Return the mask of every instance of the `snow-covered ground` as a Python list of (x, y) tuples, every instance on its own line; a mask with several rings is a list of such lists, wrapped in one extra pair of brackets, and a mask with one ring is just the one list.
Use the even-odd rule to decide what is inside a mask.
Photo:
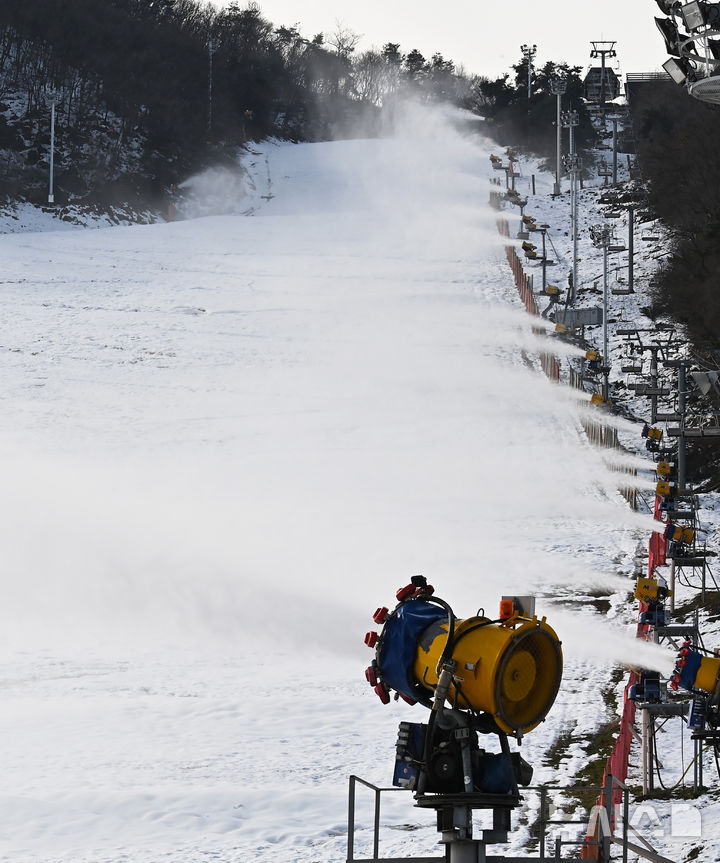
[[(568, 781), (586, 760), (593, 734), (610, 716), (602, 696), (617, 660), (673, 666), (670, 652), (636, 645), (627, 598), (647, 526), (614, 490), (617, 479), (580, 433), (581, 400), (541, 375), (530, 320), (522, 310), (488, 204), (491, 143), (458, 132), (446, 114), (408, 112), (394, 138), (306, 145), (258, 144), (247, 157), (245, 215), (191, 219), (161, 225), (24, 233), (1, 236), (3, 328), (1, 545), (3, 552), (1, 735), (4, 745), (0, 822), (0, 859), (15, 862), (335, 861), (344, 859), (347, 776), (353, 772), (384, 786), (392, 775), (396, 726), (401, 719), (422, 720), (423, 707), (382, 706), (363, 679), (370, 654), (361, 641), (377, 605), (391, 605), (396, 589), (422, 571), (462, 617), (495, 607), (502, 593), (532, 593), (565, 643), (565, 684), (547, 721), (523, 742), (523, 754), (536, 768), (534, 783)], [(405, 792), (389, 803), (383, 852), (432, 852), (437, 837), (429, 815), (418, 815)], [(576, 741), (559, 763), (546, 757), (556, 739), (571, 730)], [(370, 801), (358, 823), (358, 853), (369, 850)], [(526, 842), (530, 803), (511, 844), (517, 850)], [(598, 595), (609, 600), (608, 616), (595, 611)]]

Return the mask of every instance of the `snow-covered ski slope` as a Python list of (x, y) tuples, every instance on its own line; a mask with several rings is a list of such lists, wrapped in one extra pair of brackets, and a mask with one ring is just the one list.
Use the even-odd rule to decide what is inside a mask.
[[(616, 478), (579, 434), (577, 399), (541, 376), (529, 320), (521, 308), (489, 208), (490, 143), (459, 131), (445, 114), (408, 111), (393, 138), (305, 145), (258, 144), (245, 159), (249, 185), (242, 215), (194, 219), (161, 225), (0, 236), (2, 324), (2, 463), (0, 543), (2, 549), (0, 861), (86, 863), (341, 861), (345, 855), (346, 782), (352, 772), (385, 786), (391, 778), (397, 721), (423, 719), (421, 706), (382, 706), (363, 679), (370, 654), (362, 641), (373, 611), (419, 571), (462, 616), (495, 609), (501, 593), (532, 593), (565, 642), (567, 680), (547, 721), (522, 746), (540, 781), (568, 778), (588, 759), (576, 741), (557, 774), (543, 757), (561, 732), (591, 735), (608, 717), (600, 695), (615, 659), (637, 660), (639, 650), (622, 615), (638, 539), (647, 537), (614, 489)], [(398, 793), (389, 812), (382, 851), (431, 850), (437, 838), (432, 821)], [(591, 589), (609, 596), (614, 624), (583, 601)], [(369, 802), (359, 819), (358, 853), (368, 848)], [(514, 848), (528, 837), (521, 818)]]

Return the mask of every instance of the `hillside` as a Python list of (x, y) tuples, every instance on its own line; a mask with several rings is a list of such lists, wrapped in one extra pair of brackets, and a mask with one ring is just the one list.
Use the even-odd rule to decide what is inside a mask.
[[(71, 203), (74, 208), (59, 215), (84, 218), (109, 213), (111, 219), (142, 221), (166, 217), (177, 186), (200, 171), (235, 165), (238, 151), (252, 141), (268, 138), (312, 141), (379, 133), (396, 100), (411, 95), (423, 101), (462, 104), (469, 100), (473, 82), (439, 52), (427, 58), (394, 42), (356, 54), (357, 35), (339, 25), (334, 33), (302, 34), (296, 24), (269, 21), (256, 3), (232, 3), (220, 9), (197, 0), (66, 0), (60, 9), (51, 0), (28, 0), (22, 3), (0, 4), (0, 202), (29, 201), (39, 205), (48, 201), (51, 157), (54, 171), (52, 196), (59, 209)], [(55, 105), (54, 141), (51, 114)]]
[[(6, 311), (3, 511), (5, 687), (2, 733), (8, 744), (0, 858), (14, 863), (185, 860), (332, 861), (345, 858), (346, 777), (353, 772), (384, 786), (391, 776), (397, 722), (421, 719), (422, 707), (382, 706), (364, 681), (371, 613), (414, 573), (423, 571), (459, 612), (494, 607), (502, 593), (538, 593), (539, 607), (562, 635), (567, 663), (564, 687), (546, 723), (524, 740), (523, 755), (536, 769), (534, 784), (570, 781), (593, 754), (593, 738), (613, 711), (597, 694), (614, 686), (614, 663), (638, 659), (627, 600), (642, 530), (615, 489), (616, 478), (582, 436), (577, 404), (540, 374), (536, 339), (517, 296), (488, 200), (492, 143), (457, 132), (447, 115), (423, 112), (404, 118), (399, 137), (318, 144), (253, 146), (245, 160), (247, 213), (157, 225), (5, 235), (3, 299)], [(420, 820), (404, 794), (388, 809), (382, 849), (389, 854), (434, 847), (435, 824)], [(512, 849), (524, 847), (538, 808), (536, 799), (520, 815)], [(357, 841), (370, 841), (369, 812), (364, 810)], [(672, 658), (664, 651), (650, 655), (665, 666)]]

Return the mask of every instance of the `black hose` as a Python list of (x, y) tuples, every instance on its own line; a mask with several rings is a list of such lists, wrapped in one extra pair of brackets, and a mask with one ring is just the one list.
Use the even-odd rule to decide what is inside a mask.
[(502, 619), (495, 620), (485, 619), (463, 630), (455, 640), (454, 645), (455, 646), (466, 636), (475, 631), (491, 624), (497, 624), (502, 623)]
[[(425, 738), (423, 753), (424, 768), (421, 774), (418, 784), (418, 793), (423, 794), (426, 783), (434, 735), (434, 728), (439, 708), (435, 701), (431, 708)], [(445, 645), (437, 666), (439, 670), (452, 655), (454, 644), (455, 622), (455, 615), (448, 603), (436, 597), (429, 596), (420, 598), (438, 605), (448, 613), (448, 634)]]

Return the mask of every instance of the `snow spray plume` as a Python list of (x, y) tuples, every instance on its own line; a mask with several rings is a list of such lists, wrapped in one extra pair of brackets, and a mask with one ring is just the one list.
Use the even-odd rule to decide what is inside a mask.
[(642, 668), (657, 671), (666, 676), (672, 674), (677, 654), (665, 647), (640, 640), (628, 633), (619, 631), (606, 619), (587, 614), (577, 615), (553, 611), (553, 621), (562, 636), (564, 647), (569, 656), (572, 653), (589, 659), (607, 661), (620, 664), (632, 669)]
[(601, 452), (601, 459), (609, 466), (625, 467), (631, 469), (656, 472), (656, 464), (649, 459), (626, 451), (611, 449)]

